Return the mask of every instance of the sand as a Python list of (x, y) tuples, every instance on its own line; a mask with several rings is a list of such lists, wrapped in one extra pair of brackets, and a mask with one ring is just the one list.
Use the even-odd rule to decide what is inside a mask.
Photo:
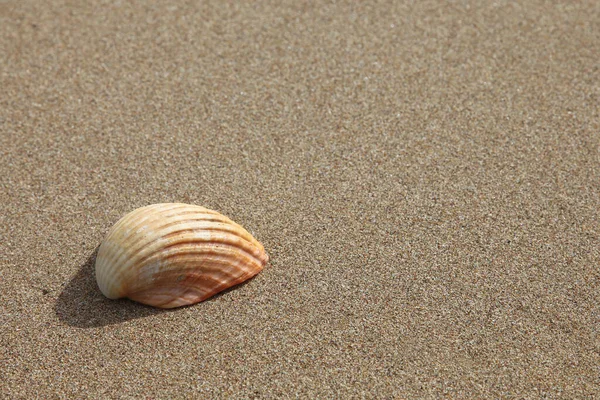
[[(600, 395), (600, 2), (566, 2), (337, 2), (105, 1), (77, 2), (53, 1), (3, 1), (0, 5), (0, 397), (8, 398), (592, 398)], [(124, 214), (142, 205), (173, 201), (198, 204), (220, 211), (245, 227), (262, 242), (272, 258), (268, 267), (249, 283), (195, 306), (162, 312), (127, 300), (106, 300), (96, 286), (93, 270), (95, 251), (110, 227)]]

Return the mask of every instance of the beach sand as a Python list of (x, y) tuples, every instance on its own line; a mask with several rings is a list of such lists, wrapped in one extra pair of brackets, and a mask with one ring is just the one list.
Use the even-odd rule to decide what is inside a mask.
[[(4, 1), (0, 6), (0, 391), (1, 398), (592, 398), (600, 395), (600, 63), (600, 7), (598, 2), (328, 2), (114, 1), (73, 2)], [(97, 288), (93, 268), (96, 249), (113, 223), (137, 207), (160, 202), (186, 202), (215, 209), (242, 225), (264, 244), (272, 261), (254, 280), (197, 305), (165, 312), (125, 300), (106, 300)]]

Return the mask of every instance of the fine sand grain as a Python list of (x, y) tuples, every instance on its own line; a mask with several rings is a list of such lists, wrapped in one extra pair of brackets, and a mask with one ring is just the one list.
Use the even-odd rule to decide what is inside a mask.
[[(600, 395), (600, 2), (356, 1), (36, 1), (0, 1), (0, 397), (5, 398), (473, 398), (593, 398)], [(162, 311), (131, 302), (106, 300), (94, 283), (94, 253), (108, 230), (122, 215), (138, 207), (159, 202), (186, 202), (218, 210), (247, 228), (267, 248), (272, 262), (249, 283), (191, 307)]]

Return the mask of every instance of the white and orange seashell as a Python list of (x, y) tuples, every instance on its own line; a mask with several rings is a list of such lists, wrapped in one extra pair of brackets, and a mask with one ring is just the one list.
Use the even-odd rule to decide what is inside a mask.
[(165, 203), (152, 205), (136, 209), (119, 220), (111, 229), (99, 248), (95, 264), (97, 284), (106, 297), (113, 299), (126, 297), (145, 304), (162, 308), (172, 308), (200, 302), (228, 288), (243, 282), (259, 273), (268, 261), (268, 256), (261, 244), (241, 226), (220, 213), (199, 206), (176, 203)]

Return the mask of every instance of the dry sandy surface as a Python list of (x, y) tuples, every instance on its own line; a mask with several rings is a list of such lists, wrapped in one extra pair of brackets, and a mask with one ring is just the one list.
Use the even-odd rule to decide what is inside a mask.
[[(13, 1), (0, 1), (0, 397), (9, 398), (362, 398), (592, 398), (600, 394), (600, 1), (458, 1), (240, 2), (206, 1)], [(124, 214), (146, 204), (177, 201), (202, 205), (224, 213), (256, 235), (272, 257), (269, 266), (251, 282), (194, 306), (164, 312), (125, 300), (109, 301), (98, 290), (93, 273), (94, 252), (111, 226)]]

